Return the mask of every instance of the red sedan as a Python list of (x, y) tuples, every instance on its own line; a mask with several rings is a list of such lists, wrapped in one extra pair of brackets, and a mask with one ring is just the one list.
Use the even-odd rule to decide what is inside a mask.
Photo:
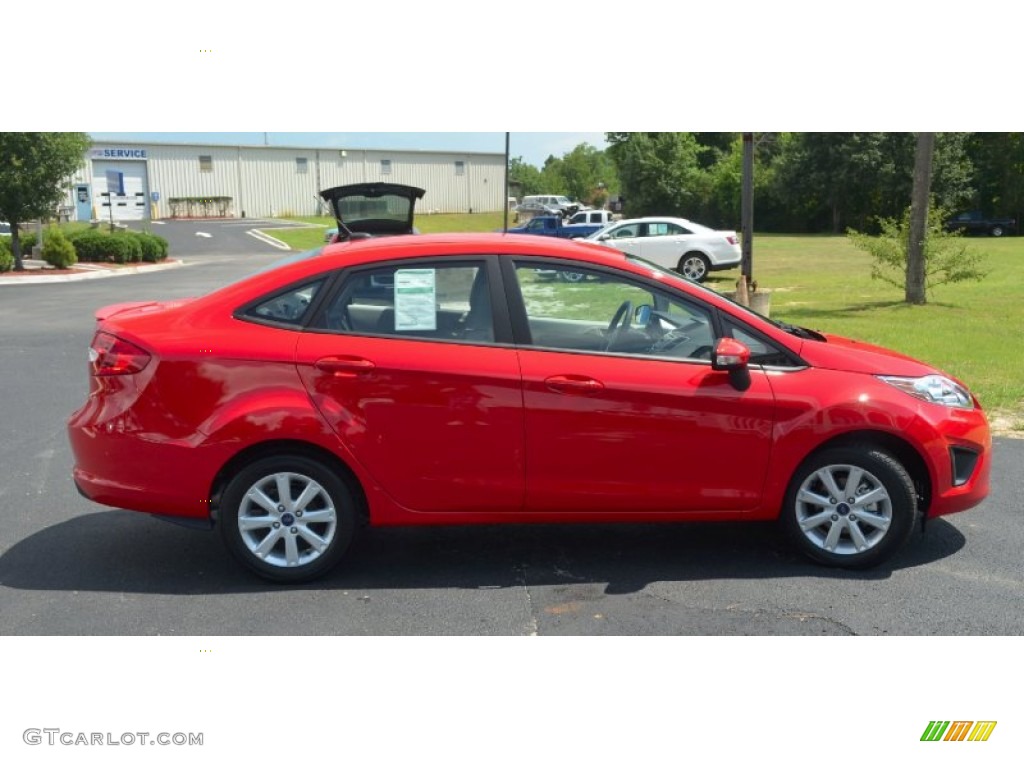
[[(916, 520), (966, 510), (988, 493), (991, 440), (982, 408), (962, 384), (927, 365), (884, 349), (768, 320), (674, 273), (600, 245), (496, 234), (393, 237), (345, 242), (189, 301), (119, 305), (102, 309), (90, 352), (91, 392), (69, 423), (75, 483), (94, 502), (218, 527), (229, 550), (256, 573), (276, 581), (310, 580), (338, 563), (361, 526), (488, 523), (781, 520), (798, 549), (825, 565), (868, 567), (883, 561), (907, 540)], [(552, 270), (577, 272), (588, 278), (571, 284), (543, 279)]]

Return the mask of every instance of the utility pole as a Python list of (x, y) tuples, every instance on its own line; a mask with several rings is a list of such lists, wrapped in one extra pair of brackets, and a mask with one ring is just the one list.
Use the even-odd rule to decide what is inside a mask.
[(507, 233), (508, 229), (508, 220), (509, 212), (508, 208), (509, 188), (509, 160), (510, 138), (510, 132), (505, 132), (505, 173), (504, 196), (503, 204), (504, 212), (504, 232)]
[(753, 279), (752, 263), (753, 237), (753, 176), (754, 154), (754, 133), (742, 133), (742, 140), (741, 221), (741, 273), (748, 289)]

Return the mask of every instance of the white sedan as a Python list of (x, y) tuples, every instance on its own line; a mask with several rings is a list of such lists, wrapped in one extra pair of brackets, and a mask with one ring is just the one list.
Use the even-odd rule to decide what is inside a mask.
[(741, 261), (741, 249), (736, 231), (717, 231), (684, 219), (668, 217), (647, 217), (620, 221), (609, 225), (590, 236), (587, 240), (601, 243), (676, 271), (693, 281), (704, 282), (709, 272), (737, 267)]

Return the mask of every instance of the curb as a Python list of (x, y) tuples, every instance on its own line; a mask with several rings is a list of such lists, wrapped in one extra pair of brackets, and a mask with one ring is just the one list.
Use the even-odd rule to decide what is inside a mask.
[(0, 285), (38, 284), (64, 282), (72, 282), (128, 275), (142, 274), (173, 269), (186, 266), (182, 260), (172, 260), (168, 263), (156, 264), (149, 266), (125, 267), (117, 269), (98, 267), (76, 274), (47, 275), (43, 274), (28, 276), (11, 277), (0, 276)]

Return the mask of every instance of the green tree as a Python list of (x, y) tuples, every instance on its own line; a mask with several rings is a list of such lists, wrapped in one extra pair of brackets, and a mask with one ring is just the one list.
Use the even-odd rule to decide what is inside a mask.
[[(968, 248), (959, 234), (945, 231), (943, 225), (947, 212), (933, 204), (929, 209), (923, 244), (925, 286), (929, 291), (939, 285), (968, 281), (980, 281), (986, 273), (981, 266), (983, 255)], [(871, 276), (900, 289), (906, 296), (907, 280), (908, 247), (910, 240), (910, 208), (908, 207), (899, 219), (885, 217), (877, 222), (882, 234), (878, 236), (870, 235), (851, 229), (847, 233), (851, 244), (873, 256)]]
[(1020, 224), (1024, 219), (1024, 133), (975, 133), (967, 135), (966, 151), (975, 169), (974, 184), (975, 192), (969, 202), (971, 208), (981, 210), (991, 215), (1014, 216)]
[(556, 163), (552, 163), (552, 170), (556, 170), (564, 186), (564, 194), (592, 205), (599, 190), (618, 190), (618, 177), (613, 164), (605, 152), (587, 143), (582, 143), (566, 154)]
[(540, 171), (534, 166), (524, 162), (521, 156), (510, 158), (509, 165), (509, 178), (510, 182), (517, 184), (523, 196), (545, 193), (544, 180)]
[[(774, 182), (773, 193), (795, 213), (804, 218), (804, 229), (812, 231), (827, 229), (837, 233), (848, 227), (870, 228), (879, 217), (899, 217), (910, 199), (916, 142), (913, 133), (793, 133), (784, 135), (779, 143), (780, 150), (773, 167)], [(953, 209), (971, 195), (973, 166), (966, 152), (966, 134), (944, 133), (936, 135), (933, 169), (932, 192), (941, 206)]]
[(0, 219), (11, 223), (11, 242), (16, 271), (23, 271), (20, 236), (20, 223), (34, 219), (47, 218), (53, 215), (55, 208), (65, 195), (67, 181), (83, 163), (84, 155), (91, 142), (86, 133), (28, 133), (0, 132)]
[(692, 133), (607, 133), (606, 137), (610, 145), (608, 152), (618, 171), (621, 193), (625, 200), (625, 213), (630, 216), (659, 215), (691, 216), (691, 212), (699, 207), (706, 184), (698, 161), (702, 148)]

